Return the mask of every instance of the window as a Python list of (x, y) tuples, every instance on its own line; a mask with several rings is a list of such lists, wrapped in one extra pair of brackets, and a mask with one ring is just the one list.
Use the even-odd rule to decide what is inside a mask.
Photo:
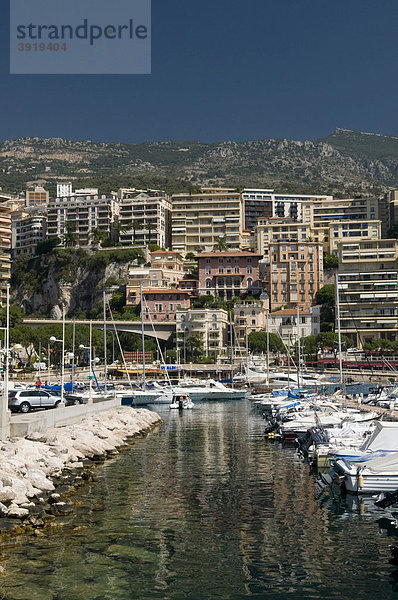
[(247, 281), (247, 287), (250, 288), (252, 287), (253, 282), (252, 278), (248, 278)]
[(206, 288), (211, 288), (211, 280), (212, 279), (208, 278), (206, 280)]
[(252, 319), (251, 323), (253, 324), (251, 325), (256, 325), (256, 320), (254, 319)]
[(256, 311), (254, 310), (253, 309), (251, 313), (253, 317), (254, 316), (256, 315)]
[(252, 268), (251, 266), (247, 266), (246, 272), (249, 274), (253, 273), (252, 272)]
[(240, 311), (239, 315), (243, 317), (244, 315), (244, 311)]
[(207, 266), (205, 270), (205, 274), (210, 274), (211, 272), (211, 267)]
[(218, 272), (220, 273), (218, 274), (223, 274), (224, 270), (223, 271), (223, 267), (219, 267)]
[(234, 270), (235, 274), (239, 274), (239, 266), (235, 266)]

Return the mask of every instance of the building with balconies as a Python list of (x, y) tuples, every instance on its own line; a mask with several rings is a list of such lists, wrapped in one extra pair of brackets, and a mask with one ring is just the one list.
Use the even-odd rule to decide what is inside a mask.
[(345, 220), (343, 221), (331, 221), (329, 224), (329, 250), (330, 254), (338, 255), (338, 246), (340, 242), (363, 240), (364, 239), (381, 239), (381, 220)]
[(375, 339), (398, 340), (398, 241), (394, 239), (370, 240), (340, 242), (338, 250), (339, 256), (339, 268), (338, 285), (340, 305), (340, 317), (341, 333), (351, 338), (356, 347), (361, 348), (366, 343)]
[(298, 306), (308, 309), (314, 302), (316, 292), (322, 287), (324, 278), (323, 269), (323, 249), (322, 244), (303, 240), (298, 241), (280, 240), (274, 241), (269, 248), (269, 295), (272, 309), (288, 305), (289, 307)]
[(222, 309), (191, 309), (184, 311), (176, 310), (176, 336), (177, 352), (182, 361), (186, 362), (187, 339), (193, 335), (197, 335), (200, 339), (202, 344), (204, 355), (211, 357), (216, 358), (226, 353), (227, 342), (228, 338), (228, 313)]
[(43, 186), (36, 186), (32, 188), (28, 188), (26, 191), (25, 200), (25, 207), (33, 207), (47, 205), (49, 201), (49, 192), (42, 187)]
[(320, 333), (320, 306), (313, 306), (308, 309), (299, 310), (299, 316), (297, 322), (297, 310), (293, 308), (284, 309), (276, 311), (270, 313), (268, 319), (268, 324), (269, 332), (278, 335), (282, 340), (287, 348), (291, 348), (297, 341), (298, 335), (302, 338), (312, 335), (316, 335)]
[(235, 334), (240, 346), (244, 348), (246, 338), (250, 333), (263, 330), (266, 328), (266, 317), (267, 309), (266, 304), (260, 300), (258, 301), (251, 301), (243, 302), (234, 306), (234, 322)]
[(87, 246), (92, 245), (95, 241), (92, 236), (92, 230), (97, 229), (103, 232), (109, 238), (112, 232), (112, 224), (118, 219), (119, 211), (119, 204), (117, 196), (114, 193), (109, 195), (81, 195), (60, 197), (50, 201), (48, 207), (48, 212), (47, 233), (48, 237), (58, 236), (62, 238), (68, 233), (73, 233), (76, 237), (74, 245), (79, 246)]
[(157, 289), (143, 288), (144, 307), (141, 311), (144, 321), (169, 322), (176, 322), (176, 311), (183, 309), (190, 309), (190, 291), (167, 289)]
[(259, 253), (263, 254), (265, 260), (269, 260), (269, 249), (273, 242), (281, 241), (285, 242), (291, 242), (306, 241), (311, 239), (311, 229), (308, 224), (304, 224), (295, 220), (276, 217), (265, 219), (259, 219), (258, 224), (255, 229), (256, 243), (256, 248)]
[(199, 286), (198, 291), (199, 295), (210, 294), (226, 300), (246, 295), (259, 296), (262, 290), (262, 286), (259, 274), (259, 262), (262, 258), (262, 255), (251, 252), (232, 252), (205, 252), (197, 255), (196, 259), (198, 263), (199, 281)]
[(12, 254), (13, 258), (17, 258), (22, 254), (34, 255), (35, 253), (37, 244), (46, 238), (47, 228), (47, 217), (43, 215), (27, 215), (26, 214), (20, 218), (12, 219), (11, 229), (12, 231)]
[(120, 231), (119, 237), (121, 243), (125, 246), (137, 245), (146, 246), (149, 244), (155, 244), (163, 248), (169, 249), (171, 246), (171, 199), (163, 190), (137, 190), (134, 188), (120, 188), (118, 192), (118, 197), (120, 201), (119, 227)]
[(126, 289), (126, 305), (139, 304), (140, 300), (140, 285), (144, 288), (177, 288), (185, 273), (183, 259), (179, 253), (171, 251), (156, 251), (151, 253), (151, 265), (142, 267), (130, 267), (129, 272), (129, 280)]
[(7, 204), (9, 197), (5, 195), (0, 195), (0, 303), (4, 305), (6, 298), (6, 294), (7, 286), (10, 282), (11, 270), (11, 210)]
[(203, 188), (200, 193), (176, 194), (172, 196), (173, 209), (172, 214), (172, 242), (173, 250), (180, 252), (184, 255), (189, 252), (211, 251), (221, 237), (231, 250), (237, 250), (241, 247), (244, 224), (244, 206), (241, 194), (235, 190), (218, 188), (214, 189)]

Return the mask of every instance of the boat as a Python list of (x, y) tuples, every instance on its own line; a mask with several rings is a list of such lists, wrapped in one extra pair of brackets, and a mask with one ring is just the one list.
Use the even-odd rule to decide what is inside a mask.
[(184, 383), (174, 387), (174, 394), (189, 395), (192, 401), (209, 401), (232, 400), (243, 400), (248, 396), (249, 392), (245, 389), (239, 389), (229, 388), (222, 383), (213, 379), (208, 379), (203, 382), (199, 381), (197, 384), (191, 383), (187, 385)]
[(190, 409), (194, 408), (194, 404), (191, 399), (189, 395), (175, 394), (172, 399), (172, 401), (169, 405), (170, 410), (171, 409), (177, 409), (179, 410)]
[(389, 491), (392, 492), (398, 488), (398, 452), (394, 452), (382, 457), (375, 458), (364, 463), (360, 464), (345, 460), (337, 460), (333, 468), (333, 473), (340, 483), (344, 483), (345, 488), (348, 492), (362, 494), (371, 494)]

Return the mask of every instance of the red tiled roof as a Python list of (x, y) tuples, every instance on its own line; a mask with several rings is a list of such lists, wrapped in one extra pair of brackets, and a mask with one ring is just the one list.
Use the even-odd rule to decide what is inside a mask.
[[(291, 308), (289, 309), (284, 309), (270, 312), (270, 316), (296, 316), (297, 314), (297, 309)], [(308, 309), (304, 310), (303, 309), (299, 309), (299, 314), (300, 316), (305, 315), (310, 315), (311, 313)]]

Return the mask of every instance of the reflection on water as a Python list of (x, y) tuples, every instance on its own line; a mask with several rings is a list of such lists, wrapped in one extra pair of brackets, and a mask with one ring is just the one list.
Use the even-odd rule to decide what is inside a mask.
[(389, 563), (388, 539), (381, 533), (377, 523), (380, 513), (370, 515), (355, 498), (315, 497), (313, 481), (308, 469), (296, 456), (295, 451), (267, 441), (263, 435), (263, 421), (246, 402), (197, 404), (193, 411), (163, 411), (169, 422), (139, 442), (130, 451), (98, 468), (98, 480), (78, 492), (75, 514), (60, 521), (42, 537), (22, 536), (0, 548), (1, 583), (0, 598), (11, 600), (53, 600), (210, 599), (270, 598), (275, 599), (341, 598), (350, 595), (356, 599), (382, 597), (386, 599), (396, 597), (398, 577)]

